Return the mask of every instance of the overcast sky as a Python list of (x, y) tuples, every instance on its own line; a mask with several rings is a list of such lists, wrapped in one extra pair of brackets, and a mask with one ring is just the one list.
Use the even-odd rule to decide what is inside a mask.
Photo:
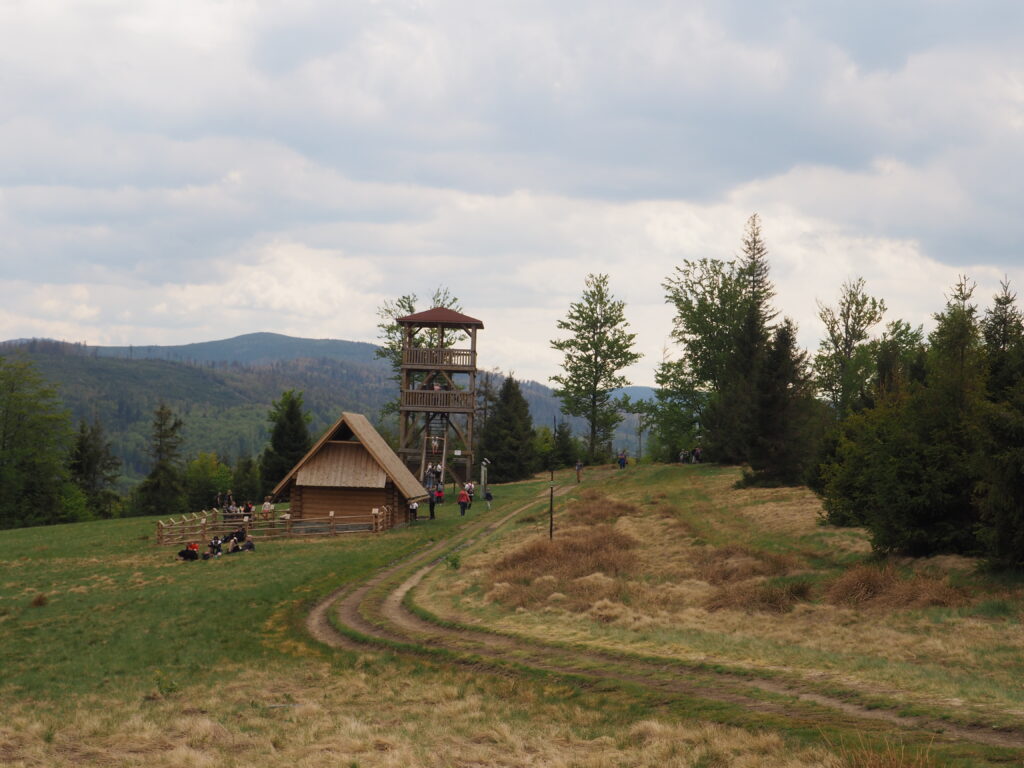
[(0, 0), (0, 338), (51, 337), (94, 344), (178, 344), (263, 330), (314, 338), (376, 340), (376, 309), (384, 300), (415, 292), (425, 301), (440, 283), (451, 288), (469, 314), (482, 319), (481, 364), (545, 382), (561, 359), (549, 346), (557, 320), (581, 293), (587, 272), (607, 272), (646, 358), (628, 372), (635, 383), (650, 384), (669, 338), (672, 316), (660, 284), (684, 258), (735, 257), (747, 217), (756, 210), (762, 219), (781, 311), (798, 322), (804, 346), (817, 346), (816, 300), (834, 304), (843, 280), (860, 276), (896, 317), (927, 325), (960, 272), (974, 278), (983, 307), (1004, 275), (1024, 285), (1024, 4), (1017, 0), (607, 2), (603, 0), (493, 2), (181, 0)]

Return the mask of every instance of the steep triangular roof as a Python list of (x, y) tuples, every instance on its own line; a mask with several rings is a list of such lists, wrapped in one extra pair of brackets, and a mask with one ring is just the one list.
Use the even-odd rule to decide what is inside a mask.
[(443, 307), (437, 307), (396, 319), (399, 324), (411, 324), (423, 327), (435, 327), (440, 325), (451, 326), (456, 325), (480, 328), (484, 327), (482, 321)]
[(344, 412), (338, 420), (274, 488), (273, 495), (277, 496), (298, 475), (299, 471), (321, 452), (330, 441), (335, 439), (342, 427), (347, 427), (372, 458), (407, 500), (418, 500), (428, 496), (428, 492), (403, 463), (363, 414)]

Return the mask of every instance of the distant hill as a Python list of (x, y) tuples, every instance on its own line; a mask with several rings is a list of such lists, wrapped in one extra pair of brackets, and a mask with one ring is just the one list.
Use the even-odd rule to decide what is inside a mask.
[[(176, 346), (100, 347), (41, 339), (0, 342), (0, 355), (18, 353), (33, 362), (43, 376), (56, 386), (74, 421), (99, 418), (124, 466), (125, 484), (132, 484), (147, 473), (150, 462), (147, 452), (153, 411), (162, 400), (184, 421), (182, 454), (189, 456), (208, 451), (228, 460), (260, 454), (268, 438), (267, 413), (285, 389), (301, 390), (311, 416), (310, 431), (316, 436), (346, 410), (364, 413), (376, 422), (383, 406), (397, 395), (389, 364), (374, 356), (375, 345), (351, 341), (300, 339), (272, 333), (255, 333), (224, 340)], [(521, 382), (535, 425), (550, 427), (564, 418), (550, 388), (536, 382)], [(627, 417), (616, 438), (617, 447), (633, 445), (635, 438), (635, 418)], [(636, 387), (626, 390), (633, 399), (642, 399), (649, 388)], [(574, 432), (581, 435), (586, 431), (582, 419), (569, 419)], [(383, 425), (384, 432), (396, 429), (393, 423)], [(497, 374), (494, 387), (500, 388), (502, 377)]]
[(173, 346), (107, 346), (89, 347), (97, 356), (130, 359), (155, 359), (191, 363), (237, 363), (245, 365), (258, 365), (300, 359), (322, 359), (367, 364), (382, 364), (374, 355), (379, 346), (369, 343), (327, 339), (313, 339), (299, 338), (273, 333), (261, 332), (242, 335), (229, 339)]

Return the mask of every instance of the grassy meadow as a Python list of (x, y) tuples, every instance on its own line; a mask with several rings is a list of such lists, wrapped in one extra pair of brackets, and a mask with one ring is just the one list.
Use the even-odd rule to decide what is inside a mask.
[(460, 570), (438, 569), (412, 597), (416, 606), (447, 621), (572, 645), (577, 644), (664, 659), (687, 666), (703, 664), (780, 679), (809, 691), (832, 695), (863, 705), (970, 726), (1020, 729), (1024, 721), (1024, 635), (1021, 631), (1024, 591), (1017, 580), (986, 574), (978, 562), (959, 557), (875, 560), (863, 530), (827, 528), (818, 524), (819, 501), (804, 488), (737, 488), (740, 472), (733, 467), (639, 466), (598, 472), (557, 505), (555, 541), (548, 543), (546, 514), (523, 515), (497, 537), (464, 554)]
[[(453, 503), (439, 508), (439, 518), (385, 534), (259, 543), (257, 551), (194, 564), (175, 561), (175, 549), (153, 545), (153, 519), (130, 519), (0, 532), (0, 764), (7, 766), (481, 766), (830, 766), (922, 766), (942, 764), (896, 745), (888, 755), (827, 741), (814, 732), (793, 733), (717, 705), (665, 701), (652, 692), (590, 685), (550, 676), (499, 674), (379, 651), (356, 653), (326, 648), (308, 637), (302, 622), (318, 598), (410, 553), (530, 502), (530, 508), (476, 548), (460, 553), (460, 568), (439, 568), (415, 598), (431, 611), (469, 623), (690, 661), (701, 659), (799, 677), (867, 698), (874, 696), (978, 718), (1016, 717), (1020, 597), (1015, 587), (989, 584), (961, 560), (897, 566), (869, 596), (834, 586), (864, 563), (867, 552), (862, 533), (821, 529), (813, 522), (813, 500), (800, 490), (734, 490), (735, 471), (708, 467), (634, 467), (623, 473), (598, 469), (556, 502), (556, 552), (536, 543), (546, 535), (546, 480), (497, 488), (492, 512), (479, 502), (464, 520)], [(948, 605), (919, 605), (885, 579), (919, 594), (939, 594)]]

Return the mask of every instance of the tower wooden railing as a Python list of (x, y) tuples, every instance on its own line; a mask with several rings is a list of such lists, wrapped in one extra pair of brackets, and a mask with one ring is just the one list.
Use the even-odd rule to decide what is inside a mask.
[(475, 368), (475, 353), (469, 349), (437, 348), (408, 348), (403, 350), (403, 365), (431, 368)]
[(453, 390), (403, 390), (401, 400), (401, 407), (405, 409), (425, 411), (457, 411), (472, 412), (475, 406), (474, 396), (472, 392)]

